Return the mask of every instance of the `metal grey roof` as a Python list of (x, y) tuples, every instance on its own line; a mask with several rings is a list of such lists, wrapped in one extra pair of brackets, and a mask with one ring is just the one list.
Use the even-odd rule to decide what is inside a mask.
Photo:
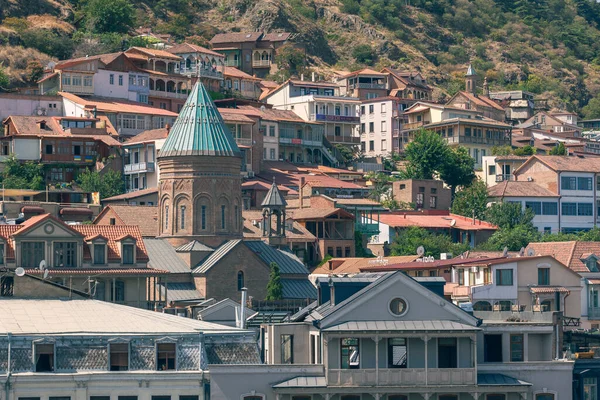
[(249, 248), (268, 265), (272, 262), (276, 262), (280, 269), (281, 274), (299, 274), (308, 275), (309, 273), (307, 269), (300, 259), (297, 256), (290, 252), (272, 247), (260, 240), (256, 240), (252, 241), (244, 241), (245, 245)]
[[(204, 297), (201, 293), (196, 290), (194, 283), (188, 282), (177, 283), (175, 282), (166, 282), (167, 296), (167, 301), (177, 301), (194, 300), (203, 299)], [(161, 292), (164, 297), (165, 291), (165, 284), (161, 282), (160, 287)]]
[(203, 244), (203, 243), (196, 241), (198, 240), (193, 240), (188, 243), (180, 246), (176, 248), (175, 249), (176, 252), (182, 252), (203, 251), (214, 251), (214, 249)]
[(283, 299), (317, 299), (317, 290), (308, 279), (281, 279), (283, 290)]
[(451, 321), (426, 320), (424, 321), (358, 321), (346, 322), (323, 329), (326, 331), (383, 331), (387, 330), (392, 331), (476, 331), (480, 330), (479, 328), (469, 325)]
[(202, 83), (197, 82), (192, 89), (190, 94), (173, 125), (161, 150), (158, 158), (195, 155), (204, 156), (218, 156), (241, 157), (241, 153), (233, 136), (225, 124), (217, 108)]
[(286, 207), (287, 203), (281, 194), (275, 182), (275, 180), (267, 193), (261, 205), (263, 207)]
[(206, 343), (205, 346), (208, 364), (234, 364), (238, 365), (243, 364), (261, 364), (260, 356), (257, 343)]
[(531, 386), (531, 383), (501, 374), (485, 373), (477, 374), (477, 385), (499, 385), (522, 386)]
[(319, 283), (332, 281), (330, 282), (348, 282), (367, 283), (371, 283), (382, 277), (381, 276), (371, 277), (362, 277), (358, 276), (346, 277), (333, 276), (331, 277), (320, 277), (316, 280)]
[(325, 377), (298, 377), (280, 383), (272, 386), (274, 388), (290, 388), (305, 387), (309, 388), (318, 387), (326, 387), (327, 385)]
[[(198, 316), (207, 316), (211, 314), (216, 311), (220, 310), (225, 307), (229, 306), (235, 308), (239, 308), (240, 304), (228, 298), (226, 298), (207, 307), (203, 309), (198, 311)], [(247, 307), (246, 306), (245, 311), (246, 318), (249, 318), (257, 312)]]
[(291, 316), (290, 317), (290, 321), (293, 322), (297, 322), (304, 319), (308, 314), (318, 306), (318, 300), (315, 300), (315, 301), (311, 303), (307, 306), (303, 308)]
[(190, 273), (190, 267), (177, 254), (175, 250), (170, 243), (163, 239), (143, 239), (150, 261), (149, 263), (152, 268), (162, 270), (166, 270), (172, 273)]
[(412, 277), (418, 282), (435, 282), (446, 283), (446, 280), (442, 277)]
[(468, 69), (466, 75), (467, 76), (472, 76), (476, 75), (475, 69), (473, 68), (471, 64), (469, 64)]
[(241, 239), (227, 241), (218, 248), (197, 266), (192, 271), (194, 274), (205, 273), (217, 263), (217, 262), (242, 241)]

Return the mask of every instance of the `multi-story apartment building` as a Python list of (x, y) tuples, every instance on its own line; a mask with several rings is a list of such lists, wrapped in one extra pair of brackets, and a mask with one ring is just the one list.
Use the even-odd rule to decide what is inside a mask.
[(500, 182), (509, 181), (514, 181), (515, 179), (513, 172), (525, 162), (530, 157), (526, 156), (517, 156), (513, 155), (497, 156), (483, 156), (481, 170), (476, 171), (476, 175), (488, 186), (493, 186)]
[(403, 99), (430, 101), (432, 100), (432, 93), (433, 89), (428, 85), (426, 79), (418, 72), (401, 71), (386, 67), (379, 72), (390, 74), (388, 78), (389, 91), (389, 95)]
[(62, 103), (62, 98), (57, 95), (31, 95), (7, 93), (2, 93), (0, 96), (0, 121), (3, 121), (11, 115), (28, 115), (40, 117), (63, 116)]
[(388, 79), (390, 74), (386, 72), (380, 72), (367, 68), (353, 72), (340, 78), (339, 82), (342, 88), (342, 94), (353, 97), (358, 98), (362, 100), (371, 99), (379, 97), (384, 97), (388, 95), (389, 87)]
[(600, 165), (600, 159), (593, 157), (586, 158), (559, 156), (532, 156), (513, 172), (516, 182), (502, 182), (499, 187), (490, 187), (490, 196), (507, 201), (517, 201), (525, 207), (532, 208), (536, 215), (534, 223), (540, 231), (549, 232), (574, 232), (591, 229), (599, 223), (598, 210), (600, 205), (598, 201)]
[(356, 146), (361, 142), (357, 129), (360, 122), (358, 115), (359, 99), (340, 95), (340, 88), (339, 84), (327, 82), (317, 82), (298, 80), (289, 80), (265, 96), (264, 100), (276, 109), (287, 110), (292, 110), (305, 121), (318, 122), (323, 124), (325, 137), (329, 143)]
[(266, 365), (240, 368), (211, 368), (211, 396), (215, 399), (238, 399), (246, 400), (278, 398), (284, 400), (319, 399), (349, 400), (372, 399), (402, 400), (424, 398), (442, 400), (477, 398), (489, 400), (529, 398), (537, 400), (571, 399), (573, 362), (565, 361), (556, 343), (560, 338), (555, 329), (560, 313), (540, 323), (508, 322), (490, 313), (469, 315), (424, 286), (433, 287), (437, 278), (429, 278), (420, 282), (400, 272), (388, 274), (325, 279), (320, 284), (319, 301), (292, 316), (289, 323), (265, 325), (261, 327)]
[(286, 32), (274, 32), (270, 33), (258, 32), (232, 32), (215, 35), (210, 41), (213, 50), (223, 54), (225, 58), (225, 65), (238, 68), (246, 73), (254, 76), (263, 77), (269, 74), (272, 70), (277, 68), (275, 61), (277, 49), (284, 45), (289, 39), (291, 34)]
[(466, 147), (473, 158), (477, 169), (482, 167), (482, 156), (491, 155), (493, 147), (511, 145), (511, 126), (501, 122), (482, 116), (481, 112), (470, 109), (458, 108), (431, 103), (418, 102), (405, 111), (408, 122), (402, 126), (401, 136), (403, 141), (410, 142), (415, 133), (421, 129), (431, 130), (439, 133), (451, 146), (458, 145)]
[(102, 169), (106, 167), (120, 170), (120, 161), (116, 156), (121, 145), (118, 140), (118, 134), (106, 116), (101, 116), (94, 118), (62, 117), (10, 116), (4, 122), (4, 129), (0, 139), (0, 161), (5, 159), (13, 153), (19, 161), (35, 161), (44, 165), (46, 183), (69, 183), (75, 180), (78, 174), (87, 169)]
[(177, 113), (142, 103), (123, 100), (116, 100), (108, 98), (96, 97), (81, 97), (70, 93), (60, 92), (63, 102), (64, 115), (71, 118), (95, 118), (101, 116), (106, 116), (120, 137), (128, 137), (133, 136), (146, 130), (162, 128), (168, 125), (172, 125), (175, 120)]
[(224, 86), (223, 88), (225, 92), (232, 95), (233, 97), (251, 100), (258, 100), (262, 92), (260, 86), (261, 79), (250, 75), (234, 67), (226, 66), (224, 70)]
[(145, 131), (131, 138), (123, 143), (123, 173), (127, 192), (134, 191), (157, 187), (160, 177), (160, 172), (156, 164), (156, 158), (169, 133), (169, 128), (161, 128), (152, 130)]
[(175, 72), (192, 78), (192, 84), (199, 79), (209, 91), (218, 92), (221, 90), (222, 84), (224, 77), (225, 59), (224, 55), (194, 44), (188, 43), (182, 43), (166, 49), (169, 52), (180, 57), (180, 64), (175, 66)]
[(27, 397), (42, 399), (98, 399), (102, 398), (206, 400), (210, 398), (209, 364), (260, 364), (259, 352), (251, 331), (217, 324), (92, 300), (51, 300), (13, 299), (0, 301), (0, 312), (4, 317), (0, 325), (0, 383), (3, 387), (3, 396), (16, 399)]
[(515, 91), (507, 91), (489, 92), (489, 98), (501, 104), (505, 109), (506, 121), (513, 125), (519, 124), (524, 122), (533, 116), (535, 104), (534, 101), (534, 94), (526, 91), (517, 90)]
[(392, 153), (402, 151), (408, 142), (407, 138), (401, 135), (402, 130), (401, 128), (406, 119), (404, 111), (414, 104), (415, 100), (392, 97), (380, 97), (362, 101), (360, 108), (360, 130), (361, 152), (369, 157), (382, 156), (388, 156)]
[(516, 127), (523, 128), (529, 128), (531, 127), (554, 133), (562, 133), (572, 137), (576, 137), (581, 136), (582, 128), (578, 126), (577, 127), (578, 119), (577, 115), (569, 112), (549, 112), (543, 111), (537, 113)]
[(449, 210), (451, 203), (451, 190), (444, 187), (443, 181), (430, 179), (430, 180), (407, 179), (392, 182), (392, 193), (393, 199), (401, 202), (414, 204), (415, 209), (420, 210)]

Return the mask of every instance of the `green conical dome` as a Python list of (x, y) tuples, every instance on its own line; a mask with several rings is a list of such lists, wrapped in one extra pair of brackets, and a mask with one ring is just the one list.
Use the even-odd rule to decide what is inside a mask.
[(207, 155), (241, 157), (241, 153), (232, 134), (226, 126), (214, 103), (202, 83), (198, 82), (194, 86), (178, 117), (174, 123), (160, 152), (159, 158), (164, 157), (198, 155)]

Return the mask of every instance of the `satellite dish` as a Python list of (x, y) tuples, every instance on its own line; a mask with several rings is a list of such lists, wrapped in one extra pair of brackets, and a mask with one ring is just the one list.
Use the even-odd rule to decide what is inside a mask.
[(46, 269), (45, 268), (43, 275), (43, 279), (46, 279), (48, 277), (49, 273), (50, 272)]
[(25, 270), (21, 267), (19, 267), (15, 269), (15, 275), (21, 277), (25, 275)]
[(43, 111), (42, 109), (38, 109), (37, 111), (37, 115), (40, 116), (42, 116), (44, 112)]
[(450, 223), (450, 226), (453, 227), (456, 225), (456, 220), (454, 219), (452, 219)]
[(39, 266), (39, 270), (42, 271), (46, 268), (46, 262), (45, 260), (41, 260)]
[(525, 249), (522, 247), (519, 252), (519, 257), (522, 257), (525, 253)]
[(530, 257), (535, 255), (535, 250), (531, 248), (527, 250), (527, 256), (531, 256)]
[(423, 246), (419, 246), (417, 249), (417, 254), (420, 258), (421, 257), (425, 254), (425, 250)]
[(265, 112), (266, 108), (263, 104), (260, 108), (261, 112)]
[(505, 257), (508, 255), (508, 247), (504, 247), (503, 251), (502, 256)]

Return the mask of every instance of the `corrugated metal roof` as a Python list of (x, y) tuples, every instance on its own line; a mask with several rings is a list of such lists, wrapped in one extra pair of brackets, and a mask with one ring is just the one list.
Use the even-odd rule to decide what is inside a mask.
[(350, 277), (320, 277), (316, 280), (319, 283), (332, 281), (330, 282), (346, 282), (367, 283), (371, 283), (382, 277), (380, 275), (379, 276), (365, 277), (356, 276)]
[(241, 157), (241, 153), (231, 133), (224, 123), (223, 119), (202, 83), (198, 82), (193, 87), (191, 93), (172, 127), (160, 153), (159, 158), (164, 157), (198, 155), (208, 155)]
[[(166, 283), (167, 293), (167, 301), (178, 301), (193, 300), (202, 299), (205, 297), (197, 291), (194, 284), (190, 282), (184, 283)], [(165, 293), (165, 285), (166, 284), (162, 283), (160, 289), (163, 297)]]
[(150, 260), (149, 264), (153, 268), (161, 270), (166, 270), (172, 273), (188, 273), (191, 271), (189, 266), (177, 254), (175, 250), (170, 243), (163, 239), (143, 239)]
[(473, 326), (452, 321), (443, 321), (433, 320), (429, 321), (359, 321), (347, 322), (323, 329), (326, 331), (384, 331), (386, 330), (395, 331), (476, 331), (481, 329)]
[(176, 252), (182, 252), (203, 251), (214, 251), (214, 249), (196, 240), (193, 240), (188, 243), (180, 246), (176, 248), (175, 249)]
[(313, 310), (318, 306), (318, 300), (316, 300), (300, 310), (296, 313), (289, 317), (291, 322), (296, 322), (302, 320)]
[(492, 374), (482, 373), (477, 375), (477, 385), (500, 385), (523, 386), (531, 386), (531, 383), (501, 374)]
[(317, 290), (308, 279), (281, 279), (283, 290), (283, 299), (317, 299)]
[(274, 388), (282, 388), (311, 387), (327, 387), (326, 377), (298, 377), (280, 383), (272, 386)]
[(208, 364), (233, 364), (237, 365), (244, 364), (261, 364), (260, 356), (257, 343), (207, 343), (205, 346)]
[(218, 248), (202, 262), (192, 271), (195, 274), (199, 274), (207, 272), (211, 268), (223, 257), (243, 240), (240, 239), (227, 241)]
[(260, 240), (256, 240), (254, 241), (244, 241), (245, 245), (250, 249), (268, 265), (272, 262), (276, 262), (280, 269), (280, 274), (299, 274), (308, 275), (309, 273), (306, 267), (298, 257), (290, 252), (272, 247)]

